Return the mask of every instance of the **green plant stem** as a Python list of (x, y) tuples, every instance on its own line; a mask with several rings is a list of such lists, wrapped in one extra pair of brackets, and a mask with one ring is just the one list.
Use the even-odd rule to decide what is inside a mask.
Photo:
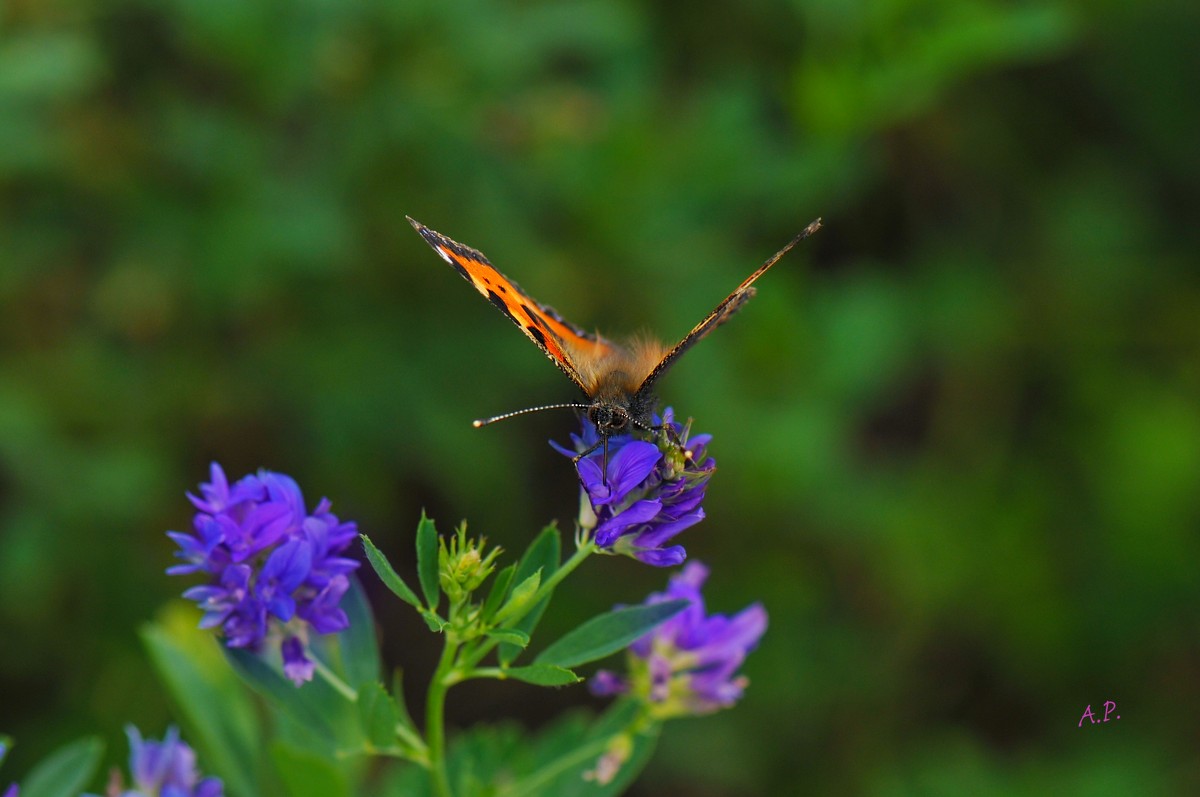
[(590, 539), (578, 547), (574, 554), (545, 581), (541, 585), (530, 602), (530, 607), (535, 606), (544, 598), (568, 575), (575, 569), (589, 556), (597, 550), (595, 544)]
[(410, 728), (402, 722), (398, 722), (395, 727), (396, 737), (409, 746), (405, 757), (424, 767), (429, 768), (429, 752), (425, 740), (418, 735)]
[[(456, 661), (460, 646), (452, 631), (448, 631), (444, 648), (428, 692), (426, 708), (426, 744), (434, 793), (439, 797), (453, 797), (446, 768), (445, 749), (444, 705), (447, 692), (451, 685), (465, 679), (479, 661), (499, 643), (496, 639), (488, 639), (477, 647), (467, 647), (461, 661)], [(590, 540), (578, 547), (574, 554), (541, 585), (529, 602), (530, 610), (548, 596), (558, 584), (597, 549)], [(511, 626), (522, 618), (514, 616), (505, 623)]]
[(316, 672), (331, 686), (346, 699), (351, 702), (355, 702), (359, 699), (357, 691), (348, 685), (317, 657), (314, 655), (312, 658)]
[(430, 775), (434, 792), (439, 797), (453, 797), (446, 766), (444, 712), (446, 693), (452, 681), (451, 676), (454, 670), (454, 661), (459, 645), (452, 633), (447, 633), (445, 645), (428, 691), (426, 709), (426, 741), (429, 759)]
[[(530, 612), (568, 575), (572, 572), (589, 556), (597, 550), (593, 542), (589, 540), (577, 548), (574, 554), (542, 584), (528, 603)], [(469, 671), (491, 651), (500, 641), (488, 638), (463, 657), (462, 669)], [(509, 627), (515, 626), (525, 615), (506, 619), (503, 625)]]

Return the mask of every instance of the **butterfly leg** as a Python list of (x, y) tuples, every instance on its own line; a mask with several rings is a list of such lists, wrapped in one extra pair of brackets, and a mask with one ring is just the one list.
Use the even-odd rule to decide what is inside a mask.
[(572, 464), (577, 467), (580, 460), (581, 460), (589, 455), (601, 446), (602, 442), (606, 442), (606, 440), (598, 440), (597, 442), (585, 450), (581, 452), (572, 458)]
[(572, 458), (572, 463), (578, 470), (578, 463), (603, 445), (602, 476), (602, 484), (607, 487), (608, 435), (606, 435), (584, 451)]

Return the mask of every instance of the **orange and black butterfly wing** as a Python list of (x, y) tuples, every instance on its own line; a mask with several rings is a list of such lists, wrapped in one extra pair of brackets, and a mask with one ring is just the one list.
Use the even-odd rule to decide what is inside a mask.
[(463, 276), (473, 287), (519, 327), (586, 395), (590, 396), (595, 386), (586, 382), (576, 361), (585, 358), (605, 358), (613, 352), (613, 344), (597, 335), (582, 330), (566, 321), (553, 309), (537, 302), (512, 281), (496, 270), (483, 254), (424, 226), (410, 217), (406, 218), (431, 247)]
[(663, 375), (686, 350), (730, 318), (756, 293), (752, 284), (776, 263), (794, 246), (821, 228), (821, 218), (811, 223), (785, 246), (748, 277), (727, 297), (677, 344), (668, 351), (643, 381), (637, 392), (641, 394), (650, 391), (657, 379)]

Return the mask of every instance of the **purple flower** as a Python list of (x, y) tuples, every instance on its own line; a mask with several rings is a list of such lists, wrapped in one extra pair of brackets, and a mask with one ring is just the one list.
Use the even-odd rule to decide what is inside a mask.
[[(600, 446), (577, 462), (577, 469), (590, 512), (585, 512), (580, 525), (592, 531), (593, 539), (600, 548), (632, 556), (648, 564), (661, 567), (676, 566), (684, 561), (687, 551), (680, 545), (666, 545), (674, 536), (705, 518), (702, 504), (706, 484), (715, 468), (715, 461), (704, 452), (711, 435), (690, 436), (690, 425), (675, 423), (672, 410), (668, 408), (654, 423), (664, 428), (655, 443), (639, 440), (630, 435), (609, 436), (606, 469), (604, 446)], [(572, 458), (596, 445), (599, 437), (595, 427), (585, 420), (582, 435), (572, 435), (574, 450), (552, 443), (556, 450)]]
[(297, 684), (311, 680), (315, 669), (315, 664), (307, 657), (303, 641), (299, 637), (291, 636), (284, 640), (281, 646), (281, 653), (283, 661), (283, 667), (285, 675)]
[[(19, 797), (19, 786), (16, 782), (10, 784), (3, 794), (3, 797)], [(7, 754), (8, 748), (8, 744), (0, 738), (0, 763), (2, 763)]]
[(589, 686), (595, 695), (610, 695), (631, 692), (647, 703), (653, 716), (664, 719), (675, 716), (707, 714), (734, 705), (749, 682), (737, 673), (747, 654), (756, 647), (767, 626), (767, 615), (761, 604), (753, 604), (731, 618), (720, 614), (706, 615), (701, 589), (709, 570), (699, 562), (692, 562), (671, 578), (666, 592), (652, 594), (646, 601), (647, 605), (680, 599), (688, 600), (691, 605), (633, 643), (629, 649), (630, 672), (625, 677), (603, 670), (596, 673)]
[(350, 585), (349, 575), (361, 563), (341, 555), (357, 535), (356, 523), (342, 523), (330, 511), (330, 502), (324, 498), (309, 515), (299, 486), (289, 476), (261, 470), (230, 485), (220, 465), (212, 463), (210, 483), (200, 484), (200, 496), (187, 495), (197, 510), (191, 534), (167, 532), (180, 548), (175, 555), (185, 563), (167, 569), (171, 575), (202, 573), (208, 583), (187, 590), (183, 596), (197, 602), (205, 613), (200, 626), (221, 628), (227, 645), (259, 651), (272, 628), (283, 627), (282, 651), (285, 674), (298, 685), (312, 679), (314, 664), (306, 655), (305, 642), (309, 628), (320, 634), (338, 632), (350, 624), (339, 603)]
[[(196, 755), (189, 745), (179, 740), (178, 730), (171, 726), (162, 741), (143, 740), (139, 731), (131, 725), (126, 728), (130, 744), (130, 773), (134, 788), (117, 792), (122, 797), (223, 797), (223, 782), (214, 776), (201, 779), (196, 767)], [(122, 789), (120, 777), (118, 773), (116, 789)]]

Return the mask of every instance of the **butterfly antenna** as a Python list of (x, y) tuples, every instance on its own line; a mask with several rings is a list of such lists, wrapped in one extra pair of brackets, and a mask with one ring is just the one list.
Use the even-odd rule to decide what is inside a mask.
[(591, 405), (579, 403), (563, 403), (527, 408), (484, 419), (477, 419), (472, 422), (473, 427), (478, 428), (511, 418), (518, 416), (546, 410), (565, 408), (588, 409)]

